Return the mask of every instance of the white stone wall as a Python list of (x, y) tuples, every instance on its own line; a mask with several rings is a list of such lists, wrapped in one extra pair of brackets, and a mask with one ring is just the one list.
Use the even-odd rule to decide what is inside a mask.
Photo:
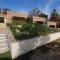
[(19, 56), (20, 55), (30, 51), (31, 50), (32, 50), (42, 45), (46, 44), (55, 40), (59, 38), (60, 38), (60, 32), (56, 32), (58, 33), (54, 33), (44, 36), (37, 37), (30, 39), (22, 41), (18, 41), (18, 42), (11, 43), (11, 49), (12, 59), (13, 59)]

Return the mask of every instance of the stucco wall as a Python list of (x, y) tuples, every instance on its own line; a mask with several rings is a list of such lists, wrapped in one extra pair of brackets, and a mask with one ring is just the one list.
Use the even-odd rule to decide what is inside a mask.
[(22, 17), (26, 19), (28, 16), (28, 14), (21, 13), (11, 12), (8, 11), (7, 14), (0, 14), (0, 17), (4, 17), (4, 18), (6, 21), (6, 23), (11, 23), (12, 22), (12, 18), (13, 16)]
[(33, 16), (33, 22), (40, 21), (44, 23), (46, 22), (46, 18), (35, 16)]
[(47, 21), (47, 26), (50, 27), (48, 26), (52, 25), (56, 27), (57, 23), (55, 22)]
[(54, 33), (44, 36), (37, 37), (30, 39), (22, 41), (18, 41), (18, 42), (11, 43), (11, 49), (12, 59), (13, 59), (19, 56), (20, 55), (25, 53), (38, 47), (42, 45), (46, 44), (55, 40), (59, 38), (60, 38), (60, 32), (56, 32), (58, 33)]

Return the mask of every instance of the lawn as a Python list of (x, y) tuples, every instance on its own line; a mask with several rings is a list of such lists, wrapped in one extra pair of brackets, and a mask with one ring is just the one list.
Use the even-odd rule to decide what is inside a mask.
[(11, 57), (11, 55), (9, 51), (8, 52), (0, 54), (0, 60), (12, 60)]

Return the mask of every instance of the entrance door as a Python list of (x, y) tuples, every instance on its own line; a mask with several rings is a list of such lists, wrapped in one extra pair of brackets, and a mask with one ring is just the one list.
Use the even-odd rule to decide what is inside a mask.
[(0, 17), (0, 23), (4, 23), (4, 17)]

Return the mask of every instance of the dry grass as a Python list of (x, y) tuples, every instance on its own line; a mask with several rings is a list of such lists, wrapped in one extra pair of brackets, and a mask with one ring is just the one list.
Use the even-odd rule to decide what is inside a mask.
[(59, 44), (60, 46), (60, 38), (56, 40), (48, 44)]

